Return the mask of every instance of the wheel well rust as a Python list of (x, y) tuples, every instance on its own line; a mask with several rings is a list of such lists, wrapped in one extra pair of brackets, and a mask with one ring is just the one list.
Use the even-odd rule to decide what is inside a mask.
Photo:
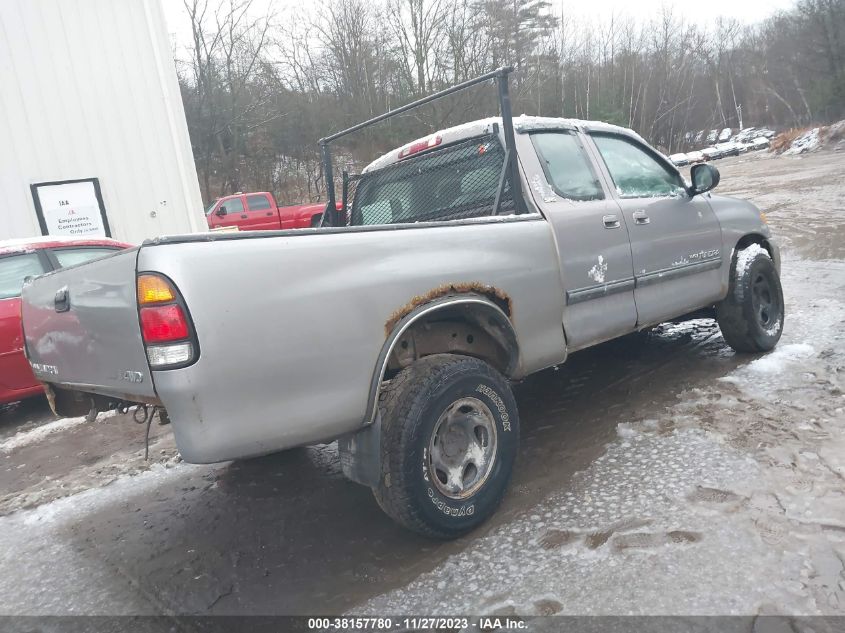
[(454, 294), (474, 294), (481, 295), (487, 298), (500, 308), (511, 321), (513, 321), (513, 308), (512, 301), (509, 295), (496, 287), (476, 282), (462, 282), (460, 283), (442, 284), (422, 295), (418, 295), (393, 312), (385, 323), (385, 332), (388, 336), (402, 319), (419, 307), (442, 297)]
[[(516, 373), (519, 363), (519, 349), (513, 325), (501, 305), (492, 301), (488, 296), (482, 296), (476, 293), (457, 295), (451, 294), (439, 299), (446, 302), (438, 307), (433, 306), (425, 313), (417, 317), (410, 314), (411, 323), (390, 343), (390, 352), (386, 358), (386, 369), (388, 374), (394, 374), (422, 357), (440, 353), (449, 353), (473, 356), (485, 360), (509, 378)], [(426, 308), (417, 305), (418, 310)]]
[[(425, 355), (437, 353), (457, 353), (479, 357), (489, 362), (508, 378), (519, 377), (520, 358), (519, 345), (511, 319), (512, 308), (510, 299), (505, 293), (481, 284), (446, 284), (416, 298), (392, 314), (386, 325), (387, 335), (375, 369), (368, 400), (365, 424), (373, 423), (377, 410), (378, 395), (384, 380), (407, 364)], [(459, 294), (459, 289), (473, 290)], [(403, 340), (408, 341), (408, 346), (403, 346)], [(471, 333), (473, 340), (466, 340)]]

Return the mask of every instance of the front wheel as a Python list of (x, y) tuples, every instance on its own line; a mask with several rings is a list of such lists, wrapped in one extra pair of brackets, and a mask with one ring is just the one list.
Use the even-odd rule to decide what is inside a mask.
[(382, 509), (400, 525), (426, 536), (437, 538), (454, 538), (470, 531), (486, 520), (500, 503), (509, 481), (518, 448), (519, 420), (515, 401), (506, 379), (483, 360), (465, 356), (439, 354), (423, 358), (400, 372), (382, 392), (379, 403), (382, 423), (381, 455), (382, 473), (373, 493)]
[(732, 268), (728, 295), (716, 308), (717, 320), (725, 340), (737, 352), (763, 352), (773, 349), (781, 337), (784, 320), (784, 302), (782, 288), (777, 270), (767, 251), (755, 243), (737, 252)]

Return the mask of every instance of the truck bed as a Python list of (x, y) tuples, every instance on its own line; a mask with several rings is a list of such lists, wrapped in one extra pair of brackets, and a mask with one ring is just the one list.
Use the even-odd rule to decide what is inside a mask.
[[(356, 430), (373, 420), (372, 388), (385, 342), (402, 315), (455, 287), (486, 289), (506, 299), (521, 354), (513, 378), (558, 362), (566, 355), (561, 320), (563, 302), (555, 244), (547, 223), (537, 214), (427, 224), (181, 236), (150, 240), (136, 250), (37, 279), (23, 291), (25, 329), (31, 363), (56, 367), (39, 373), (39, 379), (55, 385), (137, 401), (159, 400), (168, 411), (180, 450), (187, 461), (208, 462), (264, 454), (294, 446), (328, 440)], [(181, 369), (150, 371), (140, 337), (135, 292), (136, 273), (154, 271), (173, 281), (183, 297), (195, 327), (200, 351), (197, 362)], [(71, 300), (69, 312), (55, 313), (55, 293), (66, 286)]]

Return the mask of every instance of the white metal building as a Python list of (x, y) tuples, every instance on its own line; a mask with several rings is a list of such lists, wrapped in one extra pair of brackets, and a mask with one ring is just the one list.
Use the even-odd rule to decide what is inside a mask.
[(160, 0), (0, 0), (0, 239), (55, 234), (83, 236), (110, 233), (112, 237), (134, 243), (158, 235), (206, 230), (201, 197), (180, 93)]

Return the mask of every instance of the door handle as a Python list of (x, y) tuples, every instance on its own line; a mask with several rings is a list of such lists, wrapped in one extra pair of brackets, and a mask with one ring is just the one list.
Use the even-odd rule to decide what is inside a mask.
[(650, 223), (650, 219), (648, 215), (645, 211), (637, 211), (632, 214), (635, 224), (645, 225)]
[(70, 310), (69, 292), (67, 286), (65, 286), (57, 291), (54, 298), (54, 308), (57, 313), (66, 312)]
[(248, 216), (246, 214), (242, 214), (241, 217), (243, 219), (247, 219)]
[(620, 228), (621, 224), (619, 219), (617, 215), (605, 215), (602, 219), (605, 228), (609, 229)]
[(268, 212), (267, 211), (266, 216), (272, 216), (273, 214), (272, 212)]

